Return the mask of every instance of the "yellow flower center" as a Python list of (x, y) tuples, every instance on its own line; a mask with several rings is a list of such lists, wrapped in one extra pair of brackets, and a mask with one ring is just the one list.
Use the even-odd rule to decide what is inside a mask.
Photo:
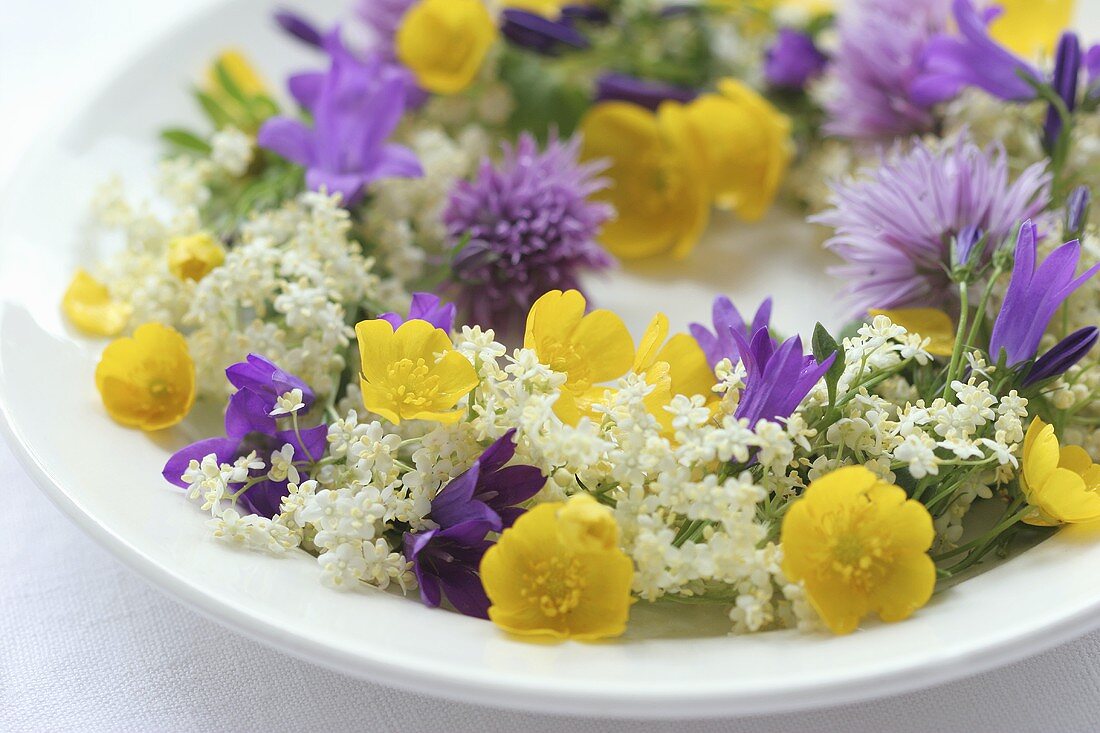
[(403, 358), (387, 366), (387, 383), (390, 387), (390, 395), (393, 402), (415, 408), (420, 408), (433, 403), (438, 392), (440, 380), (439, 375), (430, 373), (430, 366), (423, 357), (415, 360)]
[(854, 511), (832, 516), (832, 526), (828, 532), (830, 540), (824, 549), (828, 558), (820, 567), (834, 574), (853, 590), (866, 593), (876, 585), (888, 560), (888, 547), (881, 537), (860, 531), (867, 521), (863, 511)]
[(588, 390), (592, 384), (591, 374), (586, 360), (571, 341), (560, 341), (555, 339), (545, 341), (540, 345), (539, 354), (549, 368), (556, 372), (565, 373), (568, 379), (565, 388), (578, 393), (582, 393)]
[(580, 605), (586, 584), (579, 562), (576, 557), (568, 557), (552, 556), (533, 563), (525, 574), (520, 592), (521, 597), (537, 606), (544, 615), (551, 618), (567, 614)]

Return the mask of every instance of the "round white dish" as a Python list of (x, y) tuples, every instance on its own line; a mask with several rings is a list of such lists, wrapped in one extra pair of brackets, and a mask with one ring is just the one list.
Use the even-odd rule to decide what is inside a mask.
[[(1100, 537), (1067, 530), (1011, 561), (941, 594), (906, 624), (872, 624), (847, 638), (780, 632), (741, 637), (728, 636), (721, 612), (635, 606), (632, 628), (624, 638), (603, 644), (532, 644), (509, 639), (489, 623), (423, 607), (413, 599), (373, 592), (340, 594), (319, 586), (317, 565), (305, 554), (281, 559), (232, 550), (207, 538), (203, 515), (159, 479), (163, 461), (173, 448), (194, 437), (183, 428), (150, 436), (115, 425), (102, 410), (91, 378), (102, 343), (80, 338), (64, 323), (57, 304), (74, 268), (94, 258), (81, 232), (84, 208), (98, 182), (117, 171), (140, 193), (159, 154), (154, 132), (164, 124), (198, 120), (185, 90), (215, 50), (231, 44), (247, 50), (274, 85), (288, 70), (318, 65), (319, 59), (279, 35), (267, 18), (268, 3), (238, 0), (195, 18), (149, 46), (43, 135), (10, 180), (0, 201), (0, 404), (10, 443), (42, 490), (83, 529), (133, 569), (187, 605), (251, 637), (304, 659), (372, 680), (466, 701), (547, 712), (649, 718), (746, 715), (836, 704), (956, 679), (1039, 651), (1100, 625)], [(749, 307), (773, 292), (779, 327), (805, 331), (816, 320), (837, 321), (833, 284), (820, 273), (824, 260), (803, 224), (780, 217), (754, 228), (717, 225), (691, 261), (631, 267), (599, 289), (601, 304), (617, 309), (638, 330), (658, 304), (666, 305), (675, 326), (707, 318), (711, 296), (724, 290)], [(327, 2), (318, 4), (332, 18), (340, 5)]]

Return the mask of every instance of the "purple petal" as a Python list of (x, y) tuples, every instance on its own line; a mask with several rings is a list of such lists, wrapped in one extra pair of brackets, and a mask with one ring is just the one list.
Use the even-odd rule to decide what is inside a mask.
[(173, 454), (165, 464), (162, 474), (167, 481), (182, 488), (186, 488), (187, 484), (181, 477), (188, 467), (191, 460), (201, 461), (206, 455), (214, 454), (219, 464), (231, 463), (235, 460), (238, 441), (230, 438), (218, 438), (214, 437), (198, 441), (181, 449)]
[(257, 136), (257, 144), (264, 149), (270, 150), (286, 159), (303, 166), (310, 166), (315, 159), (313, 132), (300, 121), (285, 117), (273, 117), (264, 122)]
[(260, 395), (249, 390), (242, 390), (233, 394), (229, 400), (225, 417), (225, 428), (227, 436), (238, 440), (252, 432), (271, 434), (275, 429), (277, 420), (269, 415), (270, 409), (266, 400)]

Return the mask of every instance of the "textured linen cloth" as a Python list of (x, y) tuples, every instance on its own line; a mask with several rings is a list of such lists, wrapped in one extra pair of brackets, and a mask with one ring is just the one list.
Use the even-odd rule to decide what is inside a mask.
[[(661, 723), (562, 718), (490, 709), (412, 694), (353, 679), (278, 653), (214, 624), (153, 589), (89, 540), (39, 493), (0, 438), (0, 505), (5, 508), (0, 555), (0, 733), (63, 731), (223, 731), (303, 730), (336, 733), (344, 731), (466, 731), (634, 733), (641, 731), (746, 731), (873, 733), (920, 731), (982, 733), (1067, 731), (1073, 733), (1100, 730), (1100, 632), (1005, 669), (922, 692), (829, 710), (740, 720)], [(72, 93), (102, 78), (136, 47), (185, 16), (218, 0), (151, 2), (144, 0), (55, 0), (17, 3), (5, 0), (0, 32), (0, 177), (6, 174), (20, 152)], [(1100, 12), (1100, 0), (1081, 0), (1084, 10)], [(309, 9), (306, 1), (290, 4)]]

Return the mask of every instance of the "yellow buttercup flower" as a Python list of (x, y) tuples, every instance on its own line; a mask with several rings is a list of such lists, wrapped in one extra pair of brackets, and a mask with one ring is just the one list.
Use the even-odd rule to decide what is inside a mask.
[(677, 257), (686, 256), (694, 247), (709, 221), (711, 199), (699, 141), (682, 104), (670, 102), (663, 103), (656, 113), (626, 102), (613, 101), (595, 105), (584, 117), (579, 128), (583, 136), (582, 157), (587, 160), (604, 158), (610, 164), (604, 175), (612, 185), (595, 196), (615, 206), (617, 216), (604, 226), (600, 240), (612, 253), (623, 258), (640, 258), (669, 253)]
[(62, 298), (62, 310), (73, 325), (83, 332), (95, 336), (116, 336), (124, 330), (132, 314), (131, 305), (112, 299), (108, 287), (82, 269), (78, 269)]
[(488, 613), (493, 623), (512, 633), (589, 640), (618, 636), (625, 630), (632, 598), (633, 563), (619, 546), (620, 531), (611, 512), (587, 494), (572, 496), (568, 501), (538, 505), (521, 516), (486, 553), (480, 565), (481, 580), (491, 603)]
[(802, 498), (794, 502), (785, 515), (781, 530), (782, 570), (789, 579), (803, 583), (809, 600), (828, 628), (839, 635), (852, 632), (867, 613), (875, 612), (886, 622), (901, 621), (928, 602), (936, 580), (936, 569), (927, 552), (934, 538), (933, 522), (925, 506), (908, 498), (904, 490), (883, 481), (863, 466), (850, 466), (833, 471), (810, 484)]
[(482, 0), (421, 0), (407, 11), (397, 32), (395, 41), (398, 59), (416, 75), (419, 84), (426, 90), (441, 94), (454, 94), (468, 87), (477, 74), (488, 51), (497, 38), (497, 26)]
[(104, 351), (95, 373), (96, 384), (107, 412), (121, 424), (146, 430), (157, 430), (175, 425), (184, 419), (192, 407), (195, 396), (195, 369), (185, 338), (174, 329), (159, 323), (147, 323), (137, 328), (132, 336), (115, 340)]
[(675, 395), (702, 396), (710, 409), (715, 410), (721, 400), (712, 390), (717, 380), (702, 349), (694, 338), (687, 334), (676, 334), (667, 340), (670, 322), (665, 314), (659, 312), (652, 320), (643, 336), (636, 355), (632, 371), (645, 375), (648, 383), (656, 386), (645, 400), (646, 408), (658, 421), (666, 434), (673, 432), (672, 415), (665, 408)]
[(1060, 446), (1053, 427), (1036, 416), (1030, 425), (1024, 440), (1021, 485), (1026, 497), (1035, 511), (1022, 519), (1025, 523), (1041, 526), (1052, 526), (1064, 523), (1085, 523), (1100, 519), (1100, 465), (1094, 463), (1088, 453), (1079, 446)]
[(222, 89), (222, 84), (215, 69), (217, 65), (221, 66), (232, 82), (245, 96), (251, 96), (268, 94), (268, 88), (262, 78), (243, 53), (236, 49), (227, 49), (218, 55), (212, 65), (207, 71), (207, 87), (212, 93)]
[(718, 206), (733, 210), (743, 219), (753, 221), (760, 219), (771, 205), (793, 154), (790, 121), (764, 98), (742, 82), (729, 78), (718, 81), (717, 93), (701, 95), (686, 106), (687, 115), (699, 135), (706, 167), (706, 176)]
[(566, 374), (567, 378), (554, 405), (555, 412), (563, 422), (575, 426), (593, 401), (603, 393), (596, 385), (619, 378), (628, 372), (634, 359), (634, 343), (625, 325), (617, 315), (607, 310), (596, 310), (585, 315), (586, 301), (582, 294), (574, 290), (564, 292), (555, 290), (545, 294), (534, 303), (528, 315), (523, 347), (534, 350), (541, 362), (557, 372)]
[(395, 331), (390, 323), (380, 318), (359, 322), (355, 329), (359, 346), (361, 362), (360, 383), (364, 406), (394, 423), (404, 420), (421, 419), (447, 423), (458, 421), (463, 413), (455, 408), (457, 403), (477, 386), (478, 378), (474, 367), (463, 355), (454, 349), (450, 337), (442, 330), (425, 321), (417, 319), (406, 321)]
[(198, 281), (202, 279), (214, 269), (222, 264), (225, 258), (225, 250), (214, 237), (207, 233), (200, 233), (195, 235), (174, 237), (169, 243), (168, 256), (168, 268), (178, 279)]
[[(206, 106), (218, 127), (232, 126), (254, 134), (264, 120), (277, 113), (277, 107), (270, 97), (267, 85), (244, 55), (236, 49), (227, 49), (217, 56), (207, 70), (203, 91), (211, 103)], [(219, 67), (224, 76), (218, 72)]]
[(1016, 53), (1028, 59), (1034, 59), (1038, 54), (1051, 54), (1061, 33), (1072, 24), (1075, 6), (1074, 0), (997, 0), (997, 4), (1003, 8), (1004, 13), (991, 24), (990, 31), (993, 38)]
[(947, 313), (934, 308), (906, 308), (902, 309), (886, 310), (873, 309), (868, 312), (871, 317), (882, 315), (887, 317), (894, 323), (901, 326), (911, 333), (916, 333), (931, 340), (926, 351), (937, 356), (951, 356), (953, 353), (956, 330), (954, 323)]

